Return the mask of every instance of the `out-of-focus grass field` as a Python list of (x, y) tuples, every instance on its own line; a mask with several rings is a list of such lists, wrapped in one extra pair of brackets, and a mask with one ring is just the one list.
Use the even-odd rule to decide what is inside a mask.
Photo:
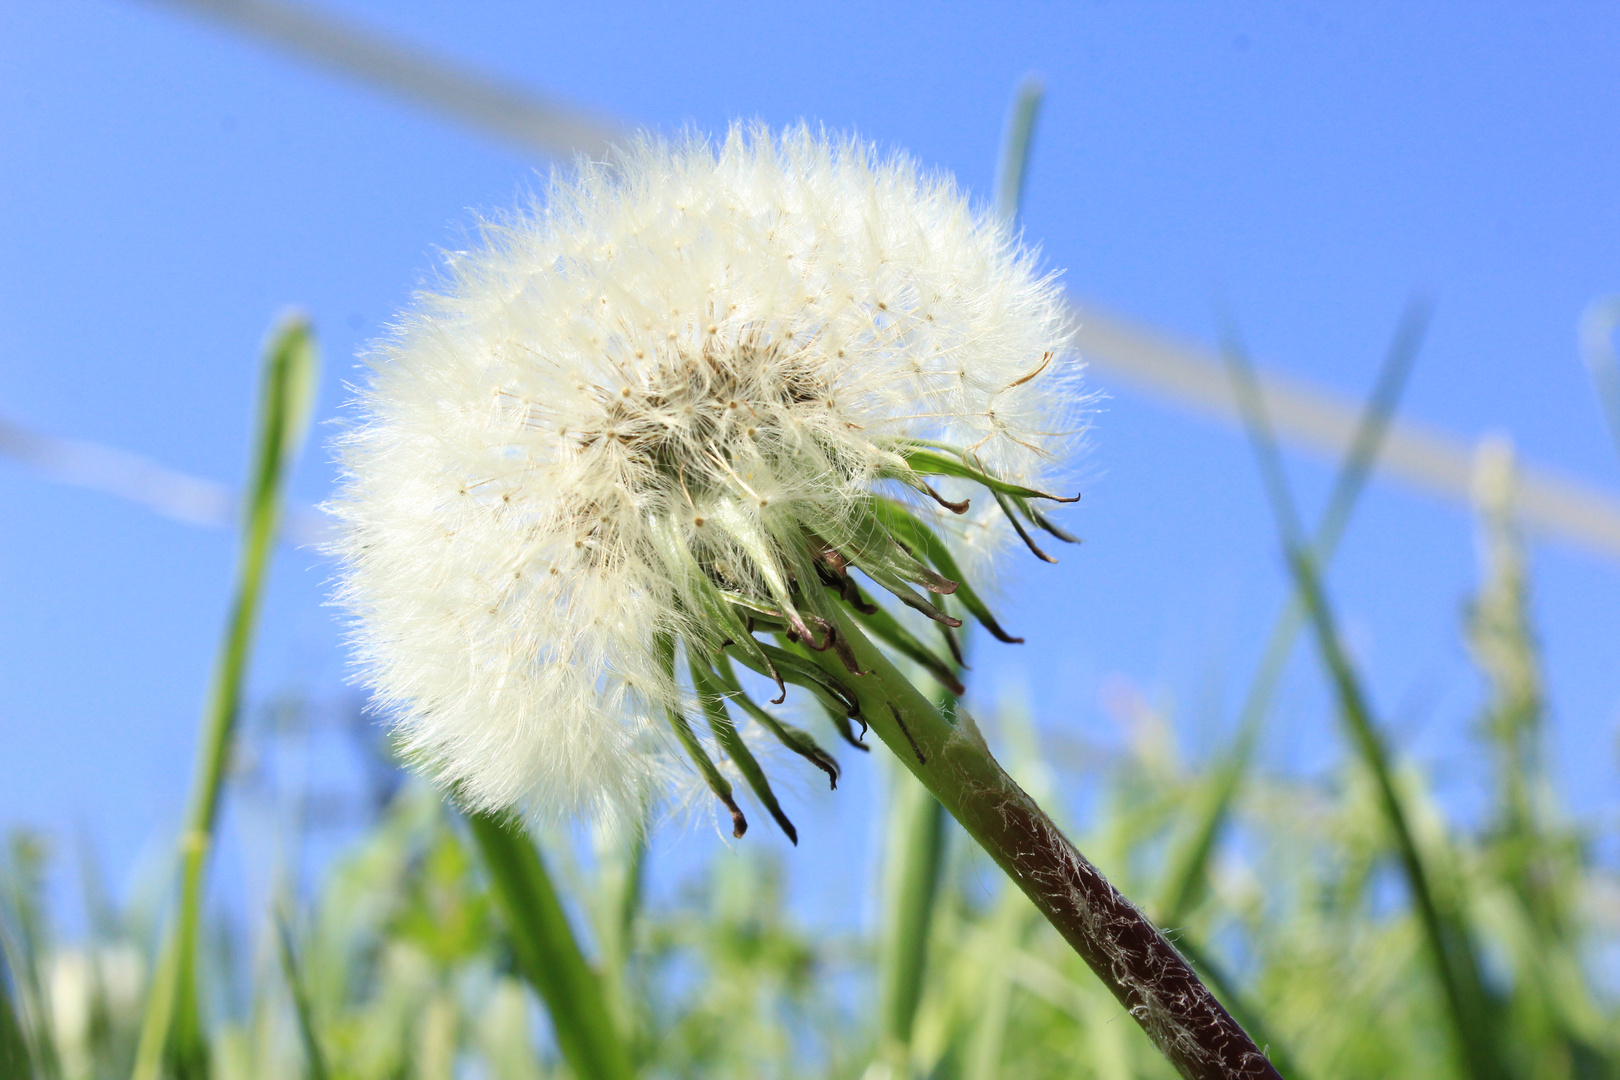
[[(1420, 768), (1350, 749), (1332, 775), (1310, 782), (1260, 771), (1251, 749), (1265, 726), (1291, 723), (1286, 708), (1267, 706), (1266, 670), (1258, 674), (1248, 719), (1229, 749), (1193, 766), (1178, 751), (1176, 717), (1134, 709), (1127, 752), (1064, 771), (1017, 707), (979, 718), (1016, 776), (1047, 806), (1078, 785), (1105, 792), (1079, 846), (1168, 928), (1289, 1078), (1480, 1076), (1458, 1064), (1445, 984), (1458, 970), (1437, 961), (1391, 821), (1391, 797), (1407, 824), (1433, 907), (1477, 971), (1497, 1076), (1533, 1078), (1620, 1076), (1620, 877), (1591, 856), (1603, 837), (1566, 815), (1542, 765), (1544, 701), (1522, 544), (1513, 518), (1512, 453), (1500, 445), (1481, 452), (1478, 585), (1458, 628), (1491, 691), (1473, 734), (1489, 752), (1491, 804), (1468, 826), (1447, 818)], [(636, 837), (594, 843), (558, 833), (540, 841), (639, 1074), (651, 1077), (1170, 1077), (1148, 1041), (1032, 907), (953, 826), (945, 826), (913, 779), (892, 769), (880, 926), (874, 933), (812, 934), (787, 913), (780, 864), (756, 854), (718, 861), (673, 899), (650, 903), (642, 887), (644, 847)], [(262, 852), (269, 887), (240, 916), (205, 927), (201, 965), (211, 1077), (518, 1078), (571, 1075), (523, 975), (464, 820), (427, 787), (396, 772), (383, 743), (372, 743), (378, 781), (364, 833), (310, 890), (296, 880), (308, 821), (288, 814)], [(152, 978), (167, 887), (147, 889), (122, 906), (90, 875), (83, 888), (91, 929), (82, 937), (59, 936), (41, 892), (51, 845), (21, 831), (9, 837), (0, 882), (6, 997), (0, 1021), (0, 1073), (68, 1080), (129, 1076)], [(240, 756), (260, 760), (297, 732), (282, 709), (249, 726)], [(1356, 671), (1339, 656), (1340, 707), (1353, 711)], [(1278, 621), (1282, 644), (1302, 622), (1292, 610)]]

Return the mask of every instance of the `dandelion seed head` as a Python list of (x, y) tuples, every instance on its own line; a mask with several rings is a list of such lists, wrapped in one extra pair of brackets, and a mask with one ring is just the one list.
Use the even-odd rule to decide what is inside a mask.
[[(950, 181), (853, 139), (738, 125), (722, 142), (645, 140), (606, 163), (585, 163), (528, 209), (482, 225), (482, 246), (450, 256), (439, 289), (421, 296), (368, 358), (372, 375), (342, 445), (340, 600), (352, 614), (360, 666), (415, 760), (472, 806), (615, 819), (679, 771), (665, 735), (664, 711), (687, 706), (659, 641), (719, 643), (692, 594), (693, 575), (741, 602), (780, 607), (803, 529), (838, 532), (894, 465), (896, 439), (932, 439), (967, 448), (1002, 477), (1034, 487), (1052, 466), (1077, 397), (1059, 290), (999, 223), (974, 209)], [(972, 555), (1006, 531), (992, 499), (959, 518), (919, 504)], [(1051, 355), (1058, 359), (1041, 378), (1018, 382)]]

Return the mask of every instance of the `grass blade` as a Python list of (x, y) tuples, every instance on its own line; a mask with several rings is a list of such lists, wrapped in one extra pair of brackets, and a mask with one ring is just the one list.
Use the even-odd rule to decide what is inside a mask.
[(1583, 353), (1618, 454), (1620, 454), (1620, 362), (1614, 347), (1614, 333), (1620, 326), (1620, 296), (1611, 296), (1592, 301), (1581, 319), (1581, 343)]
[(142, 1028), (134, 1073), (135, 1080), (155, 1080), (167, 1053), (181, 1079), (205, 1074), (207, 1051), (197, 1002), (196, 957), (201, 926), (205, 875), (236, 730), (258, 614), (270, 564), (288, 475), (308, 430), (318, 372), (317, 352), (308, 323), (294, 316), (274, 332), (264, 361), (242, 544), (233, 599), (204, 714), (201, 745), (186, 828), (181, 840), (182, 871), (180, 900), (175, 925), (162, 952)]
[[(1174, 844), (1155, 908), (1161, 925), (1179, 926), (1202, 896), (1216, 840), (1246, 776), (1263, 723), (1303, 622), (1303, 611), (1298, 595), (1293, 593), (1273, 628), (1239, 715), (1238, 735), (1225, 760), (1201, 789), (1190, 826)], [(1327, 506), (1311, 545), (1319, 568), (1330, 563), (1374, 467), (1422, 343), (1432, 312), (1432, 303), (1421, 294), (1410, 300), (1399, 321), (1373, 389), (1364, 407), (1349, 450), (1339, 469)]]
[(20, 1060), (26, 1070), (1, 1075), (56, 1080), (63, 1074), (51, 1030), (50, 1004), (41, 968), (47, 946), (48, 931), (42, 906), (46, 851), (36, 835), (20, 829), (11, 833), (4, 861), (0, 863), (0, 995), (5, 1016), (0, 1018), (0, 1061)]
[(558, 1046), (577, 1080), (629, 1080), (634, 1075), (624, 1035), (614, 1026), (598, 975), (586, 961), (536, 846), (514, 821), (487, 813), (473, 813), (466, 817), (490, 875), (495, 903), (503, 918), (521, 971), (549, 1011)]
[(880, 1053), (889, 1063), (893, 1076), (908, 1076), (913, 1030), (924, 987), (929, 940), (940, 889), (945, 853), (945, 810), (936, 798), (904, 768), (891, 761), (889, 802), (883, 888), (883, 925), (879, 957), (880, 999)]
[(310, 1080), (328, 1080), (331, 1074), (318, 1038), (306, 984), (303, 979), (294, 945), (291, 926), (284, 910), (276, 913), (277, 938), (283, 971), (292, 997), (306, 1059), (305, 1075)]
[(1496, 1044), (1494, 1004), (1483, 982), (1473, 941), (1455, 899), (1459, 893), (1455, 886), (1442, 895), (1436, 888), (1434, 870), (1418, 845), (1403, 798), (1395, 782), (1389, 753), (1358, 675), (1343, 645), (1312, 554), (1303, 540), (1293, 499), (1254, 373), (1236, 339), (1230, 334), (1225, 349), (1234, 389), (1272, 508), (1291, 576), (1315, 636), (1341, 716), (1353, 746), (1377, 787), (1379, 807), (1394, 843), (1436, 978), (1441, 988), (1460, 1063), (1474, 1080), (1499, 1080), (1510, 1075)]
[(1045, 93), (1044, 84), (1036, 77), (1028, 74), (1018, 88), (1009, 115), (996, 176), (994, 201), (999, 218), (1010, 226), (1016, 222), (1025, 190), (1034, 132)]
[(21, 1078), (35, 1075), (23, 1030), (13, 1006), (9, 988), (10, 978), (10, 963), (0, 964), (0, 1076)]

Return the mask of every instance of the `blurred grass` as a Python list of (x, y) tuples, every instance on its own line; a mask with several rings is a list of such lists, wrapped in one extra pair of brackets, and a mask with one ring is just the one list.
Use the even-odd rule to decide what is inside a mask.
[(1436, 858), (1420, 846), (1405, 793), (1400, 790), (1386, 736), (1375, 718), (1363, 681), (1348, 652), (1323, 585), (1316, 557), (1303, 536), (1295, 504), (1255, 376), (1241, 345), (1229, 331), (1224, 351), (1233, 377), (1235, 395), (1252, 442), (1297, 594), (1310, 622), (1350, 743), (1376, 785), (1380, 815), (1391, 837), (1424, 938), (1432, 972), (1441, 989), (1458, 1057), (1473, 1080), (1505, 1080), (1513, 1074), (1497, 1043), (1497, 1003), (1483, 979), (1478, 951), (1464, 906), (1463, 891), (1449, 860)]

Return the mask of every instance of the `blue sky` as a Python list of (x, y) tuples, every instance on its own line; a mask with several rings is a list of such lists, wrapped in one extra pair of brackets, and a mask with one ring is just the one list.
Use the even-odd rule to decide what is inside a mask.
[[(1469, 437), (1506, 430), (1527, 459), (1620, 492), (1620, 469), (1575, 349), (1575, 321), (1593, 297), (1620, 291), (1620, 153), (1611, 106), (1620, 95), (1620, 11), (1603, 4), (644, 4), (347, 2), (330, 9), (517, 82), (636, 124), (717, 129), (736, 117), (826, 123), (908, 151), (987, 197), (1008, 96), (1025, 72), (1040, 72), (1049, 88), (1023, 215), (1028, 235), (1077, 294), (1188, 339), (1212, 341), (1217, 297), (1234, 310), (1260, 362), (1355, 397), (1365, 392), (1402, 303), (1417, 288), (1433, 290), (1438, 312), (1406, 401), (1406, 415)], [(275, 313), (296, 304), (314, 317), (327, 359), (321, 416), (336, 416), (358, 350), (477, 215), (510, 204), (534, 186), (537, 160), (155, 2), (11, 0), (0, 24), (0, 412), (41, 431), (107, 443), (234, 486), (243, 472), (258, 344)], [(235, 541), (0, 462), (0, 822), (90, 833), (118, 880), (172, 828), (184, 799), (200, 702), (223, 613)], [(1001, 606), (1027, 646), (980, 645), (975, 690), (1025, 692), (1043, 729), (1081, 742), (1118, 743), (1103, 688), (1129, 685), (1172, 711), (1195, 752), (1225, 731), (1284, 588), (1256, 473), (1239, 436), (1106, 381), (1080, 507), (1068, 519), (1088, 540), (1054, 567), (1019, 565)], [(1467, 742), (1479, 691), (1458, 635), (1461, 606), (1476, 576), (1471, 524), (1462, 509), (1379, 483), (1355, 521), (1331, 584), (1397, 744), (1429, 761), (1462, 806), (1480, 763)], [(1614, 822), (1620, 707), (1620, 565), (1549, 543), (1535, 552), (1537, 614), (1550, 665), (1556, 768), (1581, 813)], [(319, 556), (284, 550), (277, 564), (253, 683), (256, 701), (287, 693), (342, 696), (344, 664)], [(1317, 772), (1340, 747), (1308, 653), (1300, 652), (1267, 741), (1272, 766)], [(798, 799), (802, 868), (830, 865), (860, 824), (869, 784)], [(1330, 473), (1319, 460), (1291, 459), (1308, 512), (1318, 507)], [(296, 497), (319, 502), (332, 473), (322, 448), (299, 469)], [(706, 851), (707, 835), (687, 832), (663, 842)]]

